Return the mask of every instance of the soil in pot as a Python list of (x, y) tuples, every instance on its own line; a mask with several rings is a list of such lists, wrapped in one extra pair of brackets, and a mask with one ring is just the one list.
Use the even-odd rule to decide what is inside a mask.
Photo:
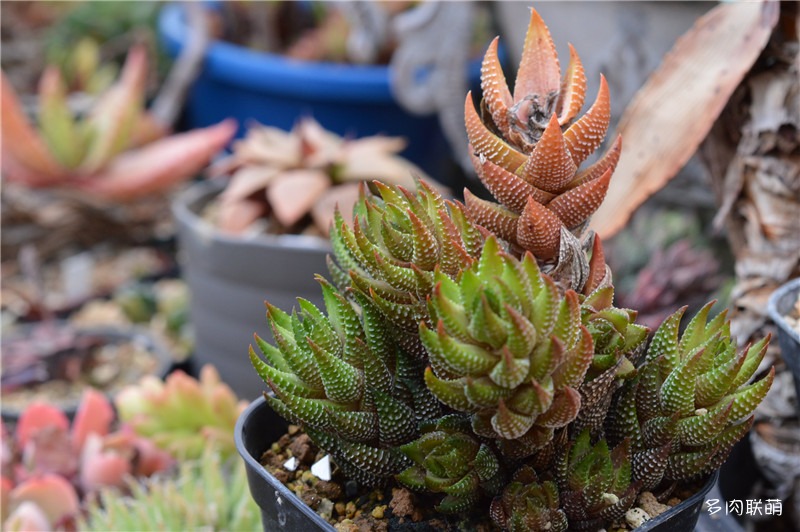
[[(481, 531), (498, 530), (486, 511), (488, 504), (476, 504), (472, 512), (450, 516), (438, 513), (434, 507), (439, 497), (413, 492), (395, 483), (390, 483), (387, 487), (371, 489), (359, 486), (357, 482), (346, 479), (335, 466), (330, 481), (319, 480), (311, 471), (311, 466), (324, 457), (326, 453), (318, 448), (297, 425), (289, 425), (288, 432), (263, 453), (260, 461), (266, 470), (339, 531), (354, 532), (362, 530), (387, 531), (427, 531), (472, 530)], [(607, 530), (611, 532), (634, 530), (636, 526), (643, 523), (641, 516), (657, 517), (699, 491), (707, 483), (704, 479), (691, 485), (683, 486), (662, 496), (660, 501), (652, 492), (643, 492), (625, 518), (610, 525)], [(287, 467), (288, 461), (295, 469)]]

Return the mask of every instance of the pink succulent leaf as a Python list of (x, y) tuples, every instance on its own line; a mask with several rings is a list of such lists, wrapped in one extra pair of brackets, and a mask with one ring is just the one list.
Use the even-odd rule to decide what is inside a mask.
[(123, 487), (125, 478), (132, 473), (131, 458), (122, 454), (113, 448), (106, 448), (103, 438), (91, 432), (86, 439), (81, 456), (79, 479), (81, 488), (86, 492), (92, 492), (102, 487)]
[(399, 185), (413, 189), (415, 185), (413, 176), (417, 175), (429, 180), (422, 170), (408, 161), (398, 156), (388, 155), (383, 153), (355, 148), (352, 152), (348, 150), (343, 171), (340, 177), (341, 181), (368, 181), (375, 180), (390, 184)]
[(296, 125), (291, 134), (300, 141), (300, 154), (305, 158), (307, 167), (318, 168), (322, 168), (332, 163), (340, 162), (336, 158), (345, 140), (335, 133), (325, 130), (320, 124), (310, 117), (305, 117)]
[(18, 508), (26, 502), (33, 504), (42, 512), (50, 526), (44, 530), (52, 529), (52, 525), (68, 517), (76, 514), (79, 510), (79, 499), (74, 487), (64, 478), (58, 475), (49, 474), (29, 479), (15, 487), (9, 494), (10, 506)]
[(149, 144), (165, 136), (169, 133), (169, 129), (162, 124), (149, 112), (144, 112), (135, 125), (131, 135), (131, 139), (128, 148), (135, 148)]
[(114, 201), (130, 201), (161, 192), (195, 175), (208, 163), (210, 159), (230, 141), (236, 130), (235, 120), (229, 119), (215, 125), (168, 137), (146, 146), (117, 156), (109, 166), (99, 175), (94, 178), (75, 182), (76, 186), (99, 198)]
[(21, 458), (15, 473), (17, 481), (45, 474), (55, 474), (66, 477), (70, 477), (78, 471), (78, 456), (73, 450), (70, 436), (66, 429), (54, 426), (49, 426), (41, 429), (32, 434), (25, 446), (21, 448)]
[(48, 532), (54, 528), (46, 514), (34, 503), (30, 501), (23, 501), (16, 507), (11, 515), (4, 519), (2, 525), (2, 530), (10, 532)]
[(10, 494), (14, 486), (12, 480), (6, 476), (2, 476), (0, 479), (0, 525), (5, 522), (9, 514)]
[(267, 196), (277, 220), (284, 226), (289, 227), (293, 225), (306, 215), (321, 196), (331, 185), (329, 178), (323, 172), (314, 170), (303, 170), (299, 169), (285, 172), (278, 178), (274, 180), (267, 192)]
[[(282, 167), (289, 167), (296, 166), (302, 161), (300, 139), (281, 129), (267, 126), (256, 126), (249, 129), (245, 138), (234, 143), (233, 150), (234, 154), (224, 160), (234, 161), (239, 165), (263, 165), (267, 164)], [(215, 173), (211, 175), (222, 175)]]
[(327, 236), (334, 218), (334, 214), (338, 206), (339, 212), (343, 213), (346, 220), (350, 219), (350, 215), (353, 211), (353, 208), (359, 197), (359, 185), (356, 183), (349, 183), (328, 189), (312, 207), (312, 215), (315, 225)]
[(130, 147), (133, 132), (144, 111), (144, 95), (147, 72), (147, 52), (143, 46), (135, 46), (129, 52), (119, 80), (100, 97), (90, 112), (87, 123), (92, 130), (94, 140), (80, 168), (81, 173), (92, 174), (104, 168), (113, 157)]
[(247, 231), (258, 220), (266, 216), (268, 212), (268, 206), (265, 201), (254, 199), (241, 199), (237, 200), (220, 202), (217, 218), (217, 225), (224, 232), (235, 234), (241, 234)]
[(114, 411), (109, 401), (105, 395), (94, 389), (87, 389), (83, 394), (82, 398), (74, 419), (71, 432), (73, 448), (77, 451), (81, 450), (88, 435), (93, 433), (103, 436), (108, 434), (112, 423), (114, 419)]
[(4, 423), (0, 423), (0, 473), (3, 477), (10, 475), (11, 469), (14, 459), (14, 443), (13, 438)]
[(17, 443), (20, 447), (24, 447), (32, 436), (37, 432), (48, 427), (56, 428), (67, 431), (69, 427), (69, 422), (66, 416), (60, 410), (53, 406), (42, 402), (35, 402), (26, 408), (20, 417), (16, 429), (16, 439)]
[(136, 438), (133, 444), (137, 452), (136, 467), (134, 473), (137, 476), (149, 476), (168, 469), (174, 464), (174, 460), (170, 454), (158, 448), (153, 441), (143, 438)]
[[(29, 121), (22, 108), (21, 104), (13, 87), (4, 74), (0, 72), (0, 113), (3, 117), (0, 121), (0, 139), (2, 139), (2, 172), (6, 178), (35, 186), (46, 186), (61, 182), (65, 177), (65, 170), (50, 153), (46, 145)], [(12, 160), (14, 165), (8, 165)]]
[(275, 167), (264, 165), (253, 165), (251, 166), (241, 167), (232, 174), (230, 181), (221, 195), (222, 201), (227, 201), (245, 199), (254, 194), (266, 188), (281, 171)]

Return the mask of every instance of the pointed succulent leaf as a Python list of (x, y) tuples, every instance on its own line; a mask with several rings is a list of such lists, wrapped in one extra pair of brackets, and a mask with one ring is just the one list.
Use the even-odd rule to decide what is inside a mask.
[(566, 185), (575, 177), (577, 167), (570, 153), (558, 122), (557, 116), (553, 114), (529, 158), (520, 170), (522, 178), (531, 185), (539, 189), (552, 193), (556, 193), (563, 190)]
[(570, 126), (564, 134), (565, 139), (576, 165), (580, 165), (587, 157), (597, 149), (605, 136), (610, 120), (610, 100), (608, 88), (605, 78), (601, 73), (600, 87), (597, 97), (591, 108)]
[(525, 155), (517, 151), (509, 144), (491, 132), (481, 120), (475, 108), (471, 92), (468, 92), (465, 102), (465, 121), (468, 138), (474, 152), (480, 156), (484, 157), (497, 165), (507, 169), (512, 172), (524, 164), (526, 159)]

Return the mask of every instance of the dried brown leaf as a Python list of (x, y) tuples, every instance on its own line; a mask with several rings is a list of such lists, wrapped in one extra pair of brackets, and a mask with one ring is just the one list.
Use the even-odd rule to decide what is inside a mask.
[(706, 136), (732, 94), (765, 46), (778, 19), (779, 5), (775, 0), (760, 2), (721, 3), (704, 16), (678, 40), (661, 65), (637, 94), (620, 121), (619, 131), (626, 143), (605, 201), (592, 220), (592, 228), (604, 239), (622, 228), (636, 208), (671, 179), (689, 159)]

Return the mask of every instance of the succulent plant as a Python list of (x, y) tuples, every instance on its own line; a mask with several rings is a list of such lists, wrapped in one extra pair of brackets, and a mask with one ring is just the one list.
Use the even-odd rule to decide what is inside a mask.
[(3, 427), (3, 530), (49, 530), (68, 525), (76, 518), (80, 502), (78, 495), (92, 493), (103, 487), (123, 487), (128, 476), (147, 476), (166, 469), (172, 464), (172, 457), (157, 449), (149, 440), (138, 437), (124, 427), (114, 433), (110, 431), (114, 415), (111, 405), (101, 393), (90, 389), (85, 392), (72, 424), (61, 411), (45, 403), (32, 403), (20, 416), (13, 435), (7, 438), (7, 431)]
[(191, 177), (206, 165), (212, 156), (229, 142), (235, 132), (235, 123), (229, 120), (213, 126), (163, 138), (168, 131), (144, 110), (144, 87), (147, 67), (145, 49), (135, 46), (129, 53), (118, 81), (97, 98), (85, 117), (75, 117), (67, 102), (65, 85), (57, 66), (48, 67), (42, 76), (39, 89), (38, 130), (29, 121), (10, 82), (2, 75), (2, 95), (3, 175), (10, 181), (34, 188), (59, 188), (73, 190), (96, 200), (111, 202), (126, 202), (160, 193)]
[[(424, 175), (419, 168), (396, 154), (406, 145), (401, 138), (375, 136), (357, 139), (345, 139), (325, 129), (311, 118), (302, 118), (289, 133), (274, 127), (257, 125), (250, 128), (244, 139), (234, 143), (233, 153), (213, 166), (210, 172), (213, 176), (230, 175), (230, 180), (219, 199), (216, 223), (224, 231), (236, 233), (252, 230), (256, 221), (269, 219), (269, 233), (305, 232), (327, 236), (337, 204), (346, 213), (358, 199), (358, 182), (375, 179), (389, 183), (413, 186), (412, 174)], [(310, 223), (303, 219), (311, 217)]]
[(476, 503), (482, 490), (493, 495), (500, 488), (503, 476), (499, 461), (489, 446), (480, 442), (471, 434), (469, 422), (457, 415), (449, 415), (433, 421), (422, 424), (420, 437), (412, 442), (401, 446), (400, 450), (415, 463), (396, 476), (397, 480), (411, 489), (445, 494), (443, 500), (437, 504), (436, 509), (444, 513), (461, 513)]
[(245, 468), (240, 460), (226, 461), (216, 448), (208, 447), (197, 460), (183, 461), (175, 475), (162, 475), (139, 480), (131, 479), (127, 485), (128, 495), (114, 489), (102, 489), (89, 504), (86, 514), (79, 523), (80, 530), (95, 531), (122, 530), (210, 530), (219, 531), (256, 530), (261, 526), (259, 509), (247, 494), (247, 482)]
[(540, 272), (533, 256), (529, 253), (520, 261), (499, 250), (497, 240), (491, 236), (486, 242), (480, 261), (463, 271), (458, 282), (439, 274), (430, 303), (430, 326), (423, 322), (419, 326), (420, 337), (429, 355), (431, 367), (425, 374), (426, 384), (438, 399), (455, 410), (471, 413), (473, 430), (480, 436), (510, 440), (526, 446), (529, 452), (540, 449), (552, 439), (554, 429), (565, 426), (576, 418), (581, 404), (579, 389), (593, 356), (593, 341), (587, 329), (582, 325), (578, 297), (572, 290), (561, 296), (552, 280)]
[(483, 121), (467, 98), (467, 127), (481, 178), (502, 205), (484, 202), (467, 193), (465, 205), (445, 200), (422, 182), (415, 191), (378, 183), (362, 186), (352, 222), (336, 211), (331, 236), (335, 258), (328, 262), (334, 285), (320, 277), (327, 315), (303, 299), (291, 315), (267, 305), (275, 346), (255, 337), (267, 363), (250, 351), (253, 365), (275, 394), (266, 398), (278, 413), (301, 426), (350, 478), (373, 484), (393, 478), (410, 489), (443, 494), (437, 507), (441, 512), (462, 513), (494, 495), (489, 512), (496, 525), (509, 530), (597, 530), (622, 517), (643, 489), (666, 493), (717, 468), (750, 426), (752, 412), (771, 386), (772, 374), (748, 385), (764, 355), (769, 338), (738, 353), (725, 312), (709, 320), (710, 303), (678, 334), (683, 309), (664, 321), (645, 350), (649, 329), (637, 322), (637, 311), (614, 307), (614, 288), (599, 238), (578, 240), (589, 216), (602, 200), (620, 151), (619, 139), (599, 162), (580, 172), (577, 168), (599, 145), (608, 125), (608, 94), (604, 81), (595, 105), (582, 117), (573, 122), (583, 102), (585, 78), (574, 50), (563, 84), (549, 33), (538, 15), (533, 12), (513, 98), (503, 82), (493, 42), (483, 64)]
[(502, 494), (493, 500), (490, 509), (492, 520), (500, 527), (511, 532), (520, 532), (532, 530), (546, 530), (550, 532), (565, 532), (568, 528), (568, 522), (565, 512), (559, 508), (559, 494), (557, 486), (553, 481), (540, 481), (534, 469), (528, 466), (524, 466), (517, 471), (511, 481), (503, 490)]
[(541, 261), (556, 261), (570, 273), (565, 274), (572, 288), (581, 289), (589, 273), (578, 239), (592, 214), (601, 204), (620, 154), (621, 140), (617, 139), (605, 155), (591, 166), (579, 171), (579, 167), (600, 145), (606, 133), (610, 118), (609, 92), (605, 79), (601, 77), (599, 93), (593, 105), (582, 117), (576, 118), (584, 102), (587, 80), (579, 57), (571, 45), (569, 64), (562, 81), (556, 52), (548, 28), (533, 9), (512, 96), (507, 86), (498, 57), (498, 38), (491, 43), (483, 60), (481, 116), (476, 111), (471, 94), (466, 95), (465, 121), (476, 173), (500, 204), (479, 199), (467, 191), (465, 197), (468, 215), (477, 223), (512, 244), (514, 249), (531, 251)]
[(606, 522), (618, 519), (631, 507), (639, 491), (640, 484), (632, 480), (632, 469), (630, 453), (630, 442), (625, 440), (610, 451), (607, 441), (601, 439), (596, 444), (591, 443), (589, 430), (584, 430), (571, 443), (568, 449), (561, 453), (556, 467), (562, 507), (567, 516), (571, 529), (588, 530), (597, 530)]
[(373, 302), (393, 325), (392, 336), (407, 351), (418, 358), (425, 357), (417, 333), (419, 322), (427, 317), (426, 301), (434, 286), (435, 271), (453, 278), (479, 257), (484, 238), (479, 229), (467, 220), (461, 204), (443, 199), (437, 191), (421, 180), (416, 193), (399, 186), (389, 186), (375, 181), (376, 195), (364, 187), (354, 208), (355, 218), (350, 226), (339, 212), (336, 213), (331, 238), (336, 261), (329, 261), (329, 270), (337, 285), (344, 287), (351, 286)]
[(101, 63), (101, 53), (100, 44), (92, 37), (84, 36), (67, 52), (61, 64), (61, 71), (67, 87), (70, 92), (74, 91), (90, 94), (99, 94), (111, 86), (118, 73), (118, 67), (112, 63)]
[(367, 298), (357, 294), (358, 307), (347, 299), (332, 285), (320, 277), (328, 317), (310, 302), (298, 298), (300, 310), (290, 315), (267, 303), (267, 317), (277, 346), (272, 346), (256, 336), (256, 343), (269, 363), (265, 363), (250, 347), (250, 358), (258, 373), (274, 392), (276, 397), (266, 397), (273, 408), (286, 418), (302, 424), (315, 442), (337, 459), (337, 463), (348, 475), (368, 484), (379, 483), (407, 466), (407, 459), (394, 448), (414, 439), (418, 433), (417, 421), (440, 415), (440, 406), (425, 390), (419, 364), (390, 340), (387, 323), (376, 306)]
[(115, 398), (115, 404), (121, 421), (128, 424), (135, 432), (149, 439), (157, 446), (175, 457), (183, 460), (200, 458), (206, 448), (215, 447), (224, 459), (235, 454), (233, 431), (237, 418), (246, 405), (243, 401), (238, 401), (230, 388), (222, 382), (216, 369), (210, 365), (206, 365), (201, 369), (199, 381), (180, 371), (173, 372), (163, 381), (153, 376), (147, 376), (138, 383), (122, 389)]
[(711, 302), (692, 318), (683, 334), (679, 336), (679, 326), (685, 307), (667, 318), (655, 333), (637, 377), (627, 382), (619, 393), (609, 432), (612, 438), (631, 437), (635, 478), (648, 488), (659, 484), (661, 480), (676, 481), (693, 479), (712, 472), (723, 463), (734, 444), (746, 434), (752, 423), (752, 413), (765, 396), (773, 381), (774, 367), (765, 377), (749, 384), (766, 352), (769, 336), (737, 353), (737, 344), (730, 334), (730, 324), (725, 310), (709, 321)]

